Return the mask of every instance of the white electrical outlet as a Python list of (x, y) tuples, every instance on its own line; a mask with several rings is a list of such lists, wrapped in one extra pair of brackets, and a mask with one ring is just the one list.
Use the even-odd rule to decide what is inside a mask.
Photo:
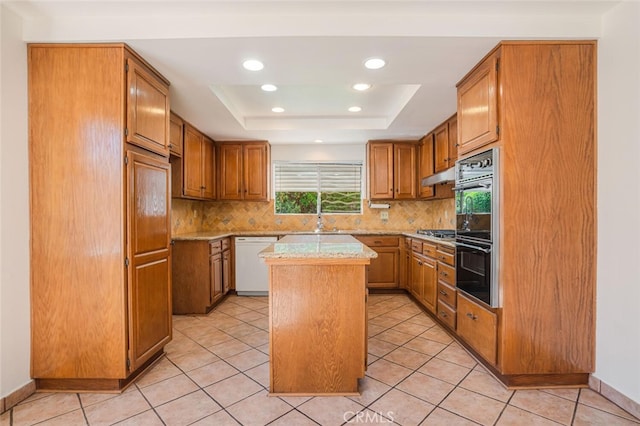
[(381, 220), (388, 220), (389, 218), (389, 212), (387, 211), (382, 211), (381, 210), (380, 215)]

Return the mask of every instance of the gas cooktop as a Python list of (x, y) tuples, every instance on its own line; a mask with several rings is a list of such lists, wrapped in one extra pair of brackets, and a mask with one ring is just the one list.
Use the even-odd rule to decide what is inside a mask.
[(455, 238), (455, 230), (445, 230), (423, 229), (418, 229), (416, 232), (419, 234), (432, 237), (446, 239), (451, 239)]

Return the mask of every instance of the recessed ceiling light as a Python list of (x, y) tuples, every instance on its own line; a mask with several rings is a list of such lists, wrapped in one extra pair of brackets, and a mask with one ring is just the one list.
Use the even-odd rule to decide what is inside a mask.
[(272, 112), (279, 113), (281, 113), (285, 111), (284, 108), (280, 107), (273, 107), (272, 110)]
[(348, 109), (351, 112), (359, 112), (363, 109), (361, 107), (357, 106), (353, 106)]
[(371, 59), (366, 60), (364, 64), (366, 68), (371, 69), (379, 69), (385, 66), (387, 64), (386, 63), (383, 59), (379, 58), (369, 58)]
[(370, 87), (371, 89), (371, 85), (367, 83), (357, 83), (353, 85), (352, 88), (358, 91), (364, 91), (369, 89)]
[(253, 71), (258, 71), (263, 69), (264, 68), (264, 64), (258, 60), (252, 59), (248, 59), (250, 60), (245, 60), (243, 63), (243, 67), (248, 70)]
[(324, 142), (320, 139), (317, 139), (313, 141), (316, 143), (320, 143)]
[(263, 84), (261, 87), (262, 90), (265, 91), (269, 92), (276, 91), (278, 87), (272, 84)]

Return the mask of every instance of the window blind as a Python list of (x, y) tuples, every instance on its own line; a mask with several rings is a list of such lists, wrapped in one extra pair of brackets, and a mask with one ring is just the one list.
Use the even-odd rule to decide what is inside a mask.
[(276, 192), (361, 192), (362, 163), (316, 163), (294, 162), (274, 162), (274, 187)]

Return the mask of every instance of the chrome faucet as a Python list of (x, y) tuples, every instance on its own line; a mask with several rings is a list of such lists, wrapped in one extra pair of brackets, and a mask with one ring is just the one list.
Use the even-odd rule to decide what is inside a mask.
[(323, 222), (322, 221), (322, 217), (321, 213), (319, 213), (317, 219), (316, 227), (315, 231), (316, 233), (321, 232), (324, 226)]

